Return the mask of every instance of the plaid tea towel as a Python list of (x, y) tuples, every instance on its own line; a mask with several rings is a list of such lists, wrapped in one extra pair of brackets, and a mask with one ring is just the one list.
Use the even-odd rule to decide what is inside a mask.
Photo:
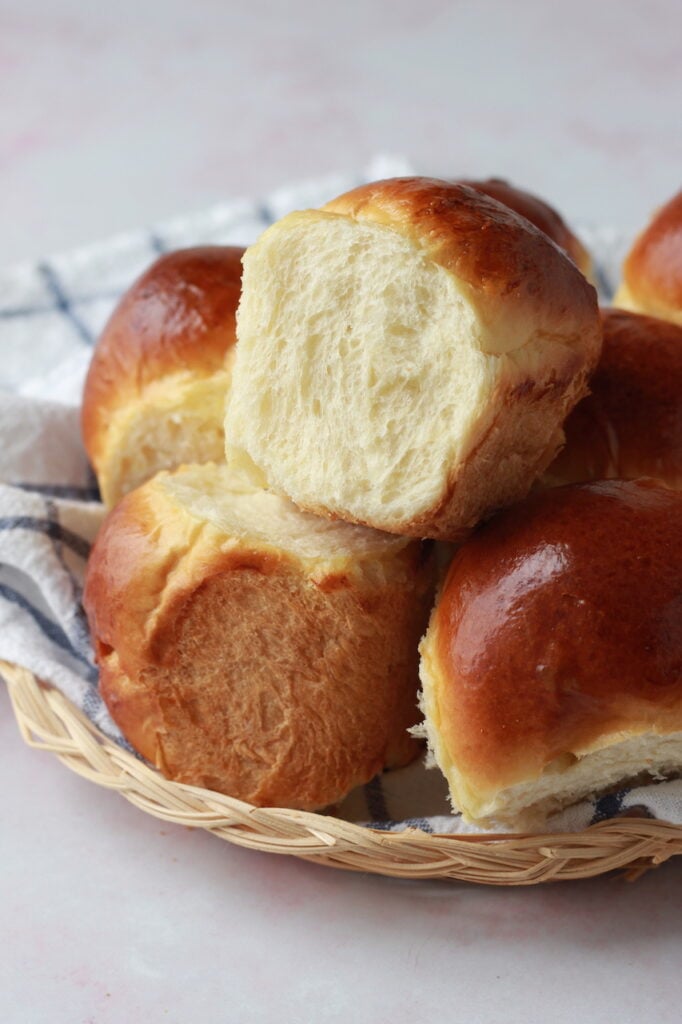
[[(97, 673), (80, 599), (86, 559), (102, 519), (97, 488), (80, 440), (78, 407), (84, 378), (95, 340), (122, 291), (163, 251), (198, 244), (250, 244), (268, 224), (291, 210), (316, 206), (360, 182), (409, 173), (411, 168), (400, 158), (376, 158), (361, 175), (340, 175), (279, 190), (262, 201), (228, 201), (201, 213), (169, 221), (150, 230), (132, 232), (35, 263), (24, 263), (0, 274), (0, 659), (22, 665), (58, 688), (108, 736), (126, 745), (97, 693)], [(475, 832), (450, 811), (442, 775), (418, 763), (403, 770), (384, 774), (356, 791), (334, 812), (345, 818), (387, 829), (414, 827), (441, 832)], [(681, 779), (623, 791), (575, 806), (550, 822), (553, 829), (574, 830), (615, 815), (635, 812), (682, 824), (682, 783)], [(602, 297), (610, 296), (624, 246), (616, 231), (582, 231), (586, 243), (597, 258)]]

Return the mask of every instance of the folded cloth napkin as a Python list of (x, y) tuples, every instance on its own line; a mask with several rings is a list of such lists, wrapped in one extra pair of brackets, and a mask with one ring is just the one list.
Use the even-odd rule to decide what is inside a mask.
[[(36, 263), (25, 263), (0, 274), (0, 648), (0, 659), (23, 666), (61, 690), (105, 735), (126, 746), (97, 691), (97, 673), (81, 602), (82, 583), (88, 553), (103, 516), (95, 481), (80, 440), (78, 403), (93, 344), (120, 294), (160, 252), (193, 244), (250, 244), (269, 223), (293, 209), (316, 206), (360, 182), (411, 172), (405, 160), (377, 157), (361, 175), (335, 176), (279, 190), (262, 202), (235, 201), (143, 231), (132, 232)], [(451, 813), (442, 775), (418, 763), (402, 770), (384, 774), (356, 791), (333, 813), (348, 819), (395, 831), (414, 826), (430, 832), (476, 832)], [(577, 805), (552, 820), (551, 829), (570, 831), (584, 828), (589, 823), (624, 813), (646, 815), (682, 824), (682, 783), (681, 779), (623, 791)], [(589, 248), (596, 255), (601, 291), (608, 298), (624, 247), (617, 233), (602, 229), (582, 232)]]

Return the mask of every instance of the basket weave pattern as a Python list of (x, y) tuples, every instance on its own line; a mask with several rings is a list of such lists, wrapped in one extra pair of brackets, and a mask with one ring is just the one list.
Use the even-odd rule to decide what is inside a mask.
[(364, 827), (329, 816), (279, 808), (258, 808), (222, 794), (170, 781), (107, 738), (57, 690), (43, 685), (28, 670), (0, 662), (0, 670), (6, 681), (21, 735), (28, 745), (54, 753), (65, 766), (92, 782), (118, 791), (131, 803), (159, 819), (182, 825), (206, 829), (220, 838), (248, 848), (294, 856), (332, 867), (406, 878), (448, 878), (495, 885), (530, 885), (552, 880), (584, 879), (617, 869), (627, 869), (630, 879), (682, 852), (682, 827), (651, 819), (616, 819), (599, 823), (579, 833), (507, 836), (460, 836), (428, 834), (414, 828), (396, 834)]

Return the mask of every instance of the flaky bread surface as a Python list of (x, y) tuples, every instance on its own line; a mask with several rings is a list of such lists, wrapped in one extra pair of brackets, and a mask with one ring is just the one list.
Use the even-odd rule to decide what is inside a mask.
[(484, 515), (523, 496), (560, 446), (563, 418), (584, 393), (586, 379), (598, 357), (602, 336), (594, 291), (567, 257), (539, 231), (501, 204), (467, 187), (426, 179), (394, 179), (362, 187), (316, 210), (292, 214), (268, 229), (245, 254), (242, 298), (238, 316), (239, 339), (226, 420), (228, 462), (248, 469), (304, 509), (406, 535), (456, 540)]
[(537, 494), (485, 524), (456, 554), (421, 647), (422, 702), (429, 744), (449, 783), (453, 804), (471, 821), (488, 828), (500, 826), (523, 830), (544, 827), (547, 815), (582, 798), (638, 777), (665, 775), (682, 770), (682, 494), (646, 481), (566, 486)]
[(363, 528), (315, 518), (272, 493), (261, 491), (222, 466), (208, 465), (161, 474), (124, 498), (109, 516), (98, 537), (89, 563), (84, 599), (101, 674), (101, 690), (114, 719), (135, 748), (172, 779), (214, 789), (255, 804), (311, 809), (331, 804), (384, 768), (406, 764), (419, 750), (407, 730), (417, 719), (417, 645), (428, 618), (433, 570), (424, 545)]
[(82, 429), (85, 446), (95, 470), (104, 503), (109, 506), (160, 469), (171, 469), (185, 462), (205, 462), (223, 458), (225, 398), (230, 385), (233, 348), (236, 340), (235, 317), (241, 286), (241, 247), (208, 246), (176, 251), (161, 257), (132, 285), (116, 307), (97, 344), (85, 384), (82, 412)]
[(622, 280), (614, 298), (614, 305), (631, 311), (664, 319), (682, 326), (682, 189), (658, 210), (647, 227), (639, 234), (625, 260), (622, 273)]

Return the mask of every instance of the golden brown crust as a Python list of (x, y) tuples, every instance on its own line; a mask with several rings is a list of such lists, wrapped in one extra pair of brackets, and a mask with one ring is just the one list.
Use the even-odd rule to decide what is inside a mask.
[(456, 553), (429, 629), (429, 652), (434, 673), (439, 733), (450, 760), (475, 791), (488, 795), (539, 776), (550, 763), (568, 754), (577, 755), (617, 734), (682, 731), (682, 544), (682, 495), (647, 481), (615, 482), (561, 488), (539, 493), (488, 523)]
[(147, 388), (164, 377), (185, 373), (206, 377), (224, 368), (226, 356), (236, 342), (235, 315), (240, 296), (242, 248), (221, 246), (206, 246), (181, 250), (162, 256), (127, 290), (114, 311), (97, 344), (85, 383), (82, 411), (82, 431), (86, 449), (96, 470), (107, 454), (108, 435), (116, 414), (143, 396)]
[[(526, 496), (534, 481), (551, 461), (563, 440), (563, 431), (558, 427), (547, 437), (547, 422), (561, 422), (587, 390), (587, 371), (578, 355), (568, 351), (562, 373), (553, 372), (539, 378), (512, 379), (500, 391), (497, 415), (492, 425), (451, 482), (439, 509), (430, 513), (430, 535), (446, 541), (461, 541), (480, 520)], [(422, 533), (418, 521), (413, 532), (416, 537)], [(545, 437), (545, 445), (538, 448), (537, 437)], [(557, 408), (564, 411), (557, 417)]]
[(619, 310), (603, 310), (604, 340), (600, 361), (590, 381), (590, 394), (579, 403), (565, 423), (566, 445), (546, 472), (543, 482), (548, 486), (602, 479), (634, 479), (647, 476), (676, 488), (682, 487), (682, 327), (662, 320)]
[(468, 288), (482, 315), (494, 316), (503, 301), (509, 314), (510, 336), (516, 334), (515, 321), (534, 317), (538, 332), (556, 333), (558, 322), (565, 318), (576, 324), (591, 318), (596, 311), (596, 293), (581, 274), (554, 245), (549, 245), (546, 235), (499, 203), (471, 187), (428, 178), (396, 178), (364, 185), (326, 204), (326, 211), (390, 227), (410, 239)]
[(567, 253), (583, 274), (589, 277), (592, 265), (592, 261), (588, 252), (557, 211), (543, 200), (533, 194), (512, 185), (503, 179), (492, 178), (480, 181), (462, 180), (458, 183), (474, 189), (491, 197), (527, 219)]
[(101, 690), (113, 717), (132, 744), (171, 779), (212, 788), (257, 804), (312, 809), (330, 804), (386, 766), (397, 766), (413, 759), (419, 748), (405, 730), (416, 721), (417, 644), (427, 618), (431, 570), (419, 544), (411, 544), (374, 566), (355, 561), (313, 577), (293, 555), (225, 534), (210, 523), (188, 515), (153, 481), (125, 497), (104, 523), (88, 565), (84, 599), (101, 673)]
[(682, 190), (656, 212), (651, 222), (637, 238), (625, 261), (623, 268), (623, 282), (615, 303), (640, 312), (682, 324)]

